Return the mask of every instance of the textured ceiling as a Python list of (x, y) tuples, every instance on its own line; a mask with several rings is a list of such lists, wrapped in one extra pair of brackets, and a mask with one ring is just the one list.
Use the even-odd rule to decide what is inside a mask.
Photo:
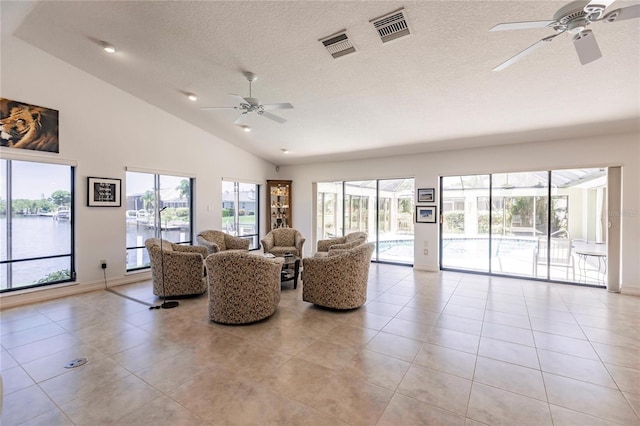
[[(500, 22), (550, 19), (565, 1), (471, 1), (227, 1), (170, 2), (142, 1), (48, 1), (35, 4), (15, 31), (17, 37), (233, 144), (278, 165), (289, 164), (511, 143), (555, 137), (579, 136), (638, 127), (640, 118), (640, 20), (591, 24), (604, 58), (581, 67), (569, 35), (558, 36), (555, 41), (502, 72), (491, 72), (493, 67), (554, 31), (548, 28), (490, 33), (489, 28)], [(232, 123), (238, 114), (235, 110), (200, 111), (201, 106), (234, 106), (230, 93), (248, 96), (248, 83), (242, 72), (253, 71), (259, 78), (253, 85), (253, 95), (265, 103), (290, 102), (296, 109), (274, 112), (289, 121), (282, 125), (254, 114), (245, 120), (254, 130), (248, 134)], [(369, 21), (404, 6), (412, 34), (383, 45)], [(334, 60), (318, 40), (345, 28), (357, 52)], [(108, 40), (119, 49), (115, 55), (104, 54), (97, 41)], [(183, 92), (194, 92), (200, 97), (197, 102), (188, 101)], [(639, 2), (616, 2), (610, 9), (631, 5)], [(9, 11), (12, 2), (2, 1), (0, 7)], [(285, 156), (281, 151), (284, 147), (291, 152)]]

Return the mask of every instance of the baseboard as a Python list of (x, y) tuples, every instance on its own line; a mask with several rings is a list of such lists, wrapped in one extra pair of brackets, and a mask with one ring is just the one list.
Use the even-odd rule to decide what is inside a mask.
[(623, 285), (620, 292), (620, 293), (626, 295), (639, 297), (640, 295), (640, 289), (634, 288), (625, 288)]
[(413, 269), (418, 271), (435, 272), (439, 272), (440, 270), (438, 266), (436, 265), (418, 264), (414, 263), (413, 268)]
[[(63, 297), (104, 289), (104, 281), (100, 281), (85, 283), (65, 283), (48, 287), (40, 287), (12, 293), (0, 294), (0, 310), (2, 310), (23, 305), (41, 302)], [(147, 272), (128, 275), (107, 281), (107, 286), (110, 288), (151, 279), (151, 272)]]

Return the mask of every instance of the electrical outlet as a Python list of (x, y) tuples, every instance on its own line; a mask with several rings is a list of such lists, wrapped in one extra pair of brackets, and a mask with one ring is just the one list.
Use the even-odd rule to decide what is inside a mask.
[(424, 249), (423, 252), (425, 256), (428, 255), (428, 249)]
[(101, 267), (102, 269), (106, 269), (107, 267), (107, 265), (106, 260), (102, 260), (100, 261)]

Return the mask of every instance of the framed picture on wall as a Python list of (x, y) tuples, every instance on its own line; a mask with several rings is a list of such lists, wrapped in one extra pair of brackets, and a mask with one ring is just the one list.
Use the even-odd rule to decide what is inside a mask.
[(121, 179), (116, 179), (106, 178), (88, 177), (88, 206), (105, 207), (121, 207)]
[(417, 190), (417, 201), (418, 203), (427, 202), (434, 202), (434, 195), (435, 191), (434, 188), (423, 188)]
[(437, 211), (437, 206), (416, 206), (416, 223), (436, 223)]

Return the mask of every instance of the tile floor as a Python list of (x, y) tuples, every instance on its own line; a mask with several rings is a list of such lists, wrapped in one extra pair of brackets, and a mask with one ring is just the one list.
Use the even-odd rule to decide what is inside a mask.
[[(247, 326), (223, 326), (208, 321), (206, 296), (185, 300), (174, 310), (155, 310), (104, 291), (99, 291), (1, 311), (1, 371), (4, 382), (4, 406), (1, 425), (306, 425), (594, 425), (640, 425), (640, 298), (608, 293), (604, 290), (447, 272), (439, 273), (417, 272), (408, 267), (371, 264), (368, 304), (350, 313), (321, 310), (301, 301), (301, 286), (296, 290), (285, 284), (277, 314), (265, 321)], [(115, 289), (131, 296), (153, 302), (149, 281)], [(90, 362), (76, 369), (63, 369), (64, 362), (86, 356)]]

